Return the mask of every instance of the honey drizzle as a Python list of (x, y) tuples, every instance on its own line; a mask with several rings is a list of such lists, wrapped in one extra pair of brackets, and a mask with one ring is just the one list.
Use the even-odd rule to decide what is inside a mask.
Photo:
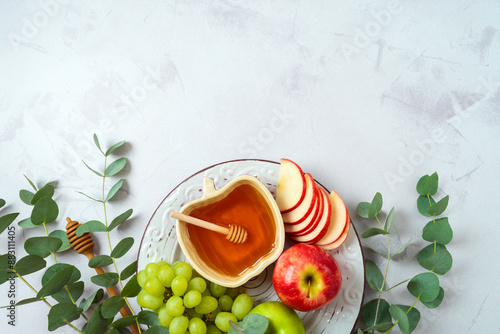
[(276, 235), (272, 213), (265, 200), (253, 186), (245, 184), (235, 188), (226, 197), (215, 203), (194, 210), (189, 213), (191, 216), (215, 223), (227, 227), (233, 224), (240, 225), (248, 231), (248, 239), (242, 244), (234, 244), (225, 239), (225, 236), (193, 225), (187, 225), (188, 234), (201, 259), (209, 266), (228, 275), (237, 276), (253, 266), (263, 257), (270, 253), (274, 246)]

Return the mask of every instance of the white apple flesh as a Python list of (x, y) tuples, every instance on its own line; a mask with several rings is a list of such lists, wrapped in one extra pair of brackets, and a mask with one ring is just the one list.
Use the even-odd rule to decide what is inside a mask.
[(289, 235), (301, 235), (306, 233), (315, 225), (316, 225), (319, 220), (323, 210), (324, 200), (322, 196), (318, 190), (319, 197), (316, 198), (313, 209), (307, 217), (298, 224), (291, 224), (284, 221), (285, 228), (285, 232)]
[(279, 208), (282, 213), (288, 212), (296, 208), (303, 200), (306, 192), (306, 185), (304, 173), (298, 165), (292, 161), (287, 159), (281, 159), (280, 170), (278, 180), (278, 184), (276, 192), (276, 201)]
[(331, 204), (331, 209), (332, 211), (330, 223), (328, 229), (326, 233), (321, 239), (316, 242), (317, 245), (325, 245), (330, 244), (337, 240), (342, 234), (348, 221), (347, 218), (347, 209), (342, 199), (333, 189), (328, 197)]
[(299, 205), (294, 209), (286, 213), (282, 214), (283, 222), (287, 224), (298, 224), (302, 222), (312, 213), (313, 213), (314, 207), (319, 195), (319, 192), (315, 184), (313, 177), (309, 173), (305, 174), (306, 189), (306, 193), (304, 198)]

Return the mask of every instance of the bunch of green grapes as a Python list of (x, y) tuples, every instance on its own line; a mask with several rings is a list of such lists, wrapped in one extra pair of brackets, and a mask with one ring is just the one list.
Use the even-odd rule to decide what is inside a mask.
[(136, 298), (139, 306), (153, 310), (157, 313), (160, 324), (169, 329), (170, 334), (209, 334), (224, 333), (229, 331), (229, 321), (239, 322), (253, 309), (253, 300), (248, 294), (240, 293), (240, 288), (227, 288), (206, 280), (195, 272), (188, 263), (180, 261), (175, 262), (171, 265), (164, 261), (160, 261), (156, 263), (150, 263), (138, 273), (138, 282), (142, 289)]

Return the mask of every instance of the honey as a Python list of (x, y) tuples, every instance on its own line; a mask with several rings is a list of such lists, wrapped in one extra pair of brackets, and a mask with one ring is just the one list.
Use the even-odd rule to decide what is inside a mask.
[(227, 241), (224, 235), (189, 224), (187, 230), (190, 239), (202, 261), (216, 270), (232, 276), (240, 275), (253, 266), (263, 257), (272, 252), (276, 241), (276, 232), (272, 212), (262, 195), (252, 185), (244, 184), (235, 188), (222, 199), (212, 204), (192, 210), (188, 215), (227, 227), (235, 223), (248, 231), (248, 239), (243, 244), (237, 244)]

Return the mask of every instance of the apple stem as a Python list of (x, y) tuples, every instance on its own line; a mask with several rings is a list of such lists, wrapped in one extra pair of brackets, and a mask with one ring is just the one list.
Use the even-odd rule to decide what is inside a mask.
[(308, 286), (307, 291), (306, 298), (310, 298), (310, 292), (311, 280), (308, 280)]

